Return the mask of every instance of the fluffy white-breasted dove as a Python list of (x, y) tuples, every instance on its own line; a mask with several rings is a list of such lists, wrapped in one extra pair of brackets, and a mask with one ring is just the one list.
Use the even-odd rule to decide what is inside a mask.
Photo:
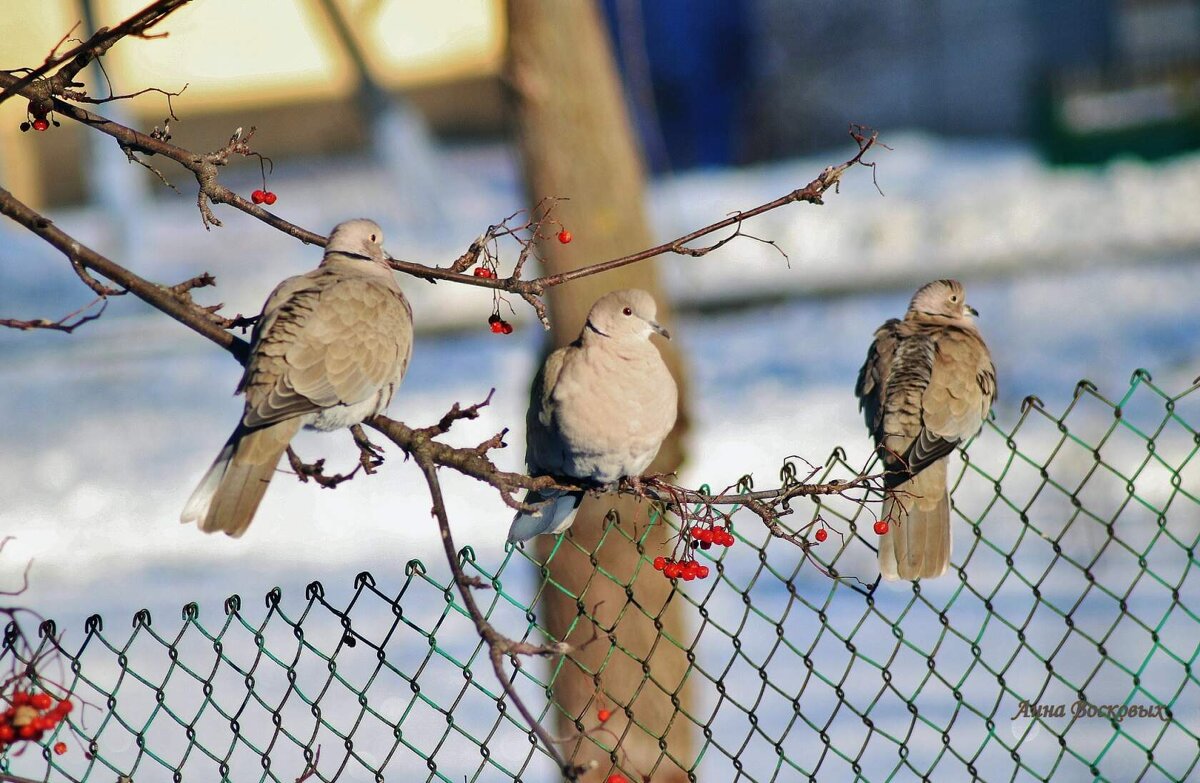
[(405, 374), (412, 352), (412, 311), (387, 262), (381, 228), (371, 220), (357, 219), (341, 223), (332, 230), (319, 268), (281, 282), (267, 300), (252, 335), (249, 359), (237, 391), (246, 395), (245, 408), (240, 422), (186, 504), (180, 521), (196, 523), (206, 533), (221, 531), (237, 538), (250, 524), (285, 449), (302, 426), (327, 431), (348, 427), (385, 410)]
[(912, 580), (938, 577), (947, 569), (951, 552), (951, 533), (947, 487), (947, 457), (955, 448), (978, 432), (990, 409), (997, 390), (995, 368), (973, 318), (979, 314), (965, 302), (964, 288), (957, 280), (936, 280), (917, 290), (903, 320), (891, 319), (878, 329), (859, 375), (856, 392), (885, 469), (886, 494), (881, 518), (889, 522), (889, 530), (879, 540), (879, 565), (884, 578)]
[[(627, 476), (638, 476), (650, 465), (677, 420), (678, 389), (657, 348), (648, 339), (653, 332), (670, 339), (667, 331), (655, 321), (657, 305), (647, 292), (635, 289), (611, 292), (595, 301), (577, 341), (550, 354), (534, 380), (527, 417), (527, 463), (530, 474), (575, 478), (605, 485)], [(543, 505), (535, 512), (518, 512), (507, 535), (510, 542), (525, 541), (539, 534), (557, 534), (569, 528), (584, 493), (529, 493), (523, 502)]]

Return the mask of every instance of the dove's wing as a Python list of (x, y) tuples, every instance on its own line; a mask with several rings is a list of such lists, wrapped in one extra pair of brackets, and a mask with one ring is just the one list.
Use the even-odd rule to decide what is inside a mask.
[(353, 405), (369, 399), (403, 374), (412, 351), (411, 311), (398, 288), (376, 275), (356, 275), (335, 265), (326, 265), (315, 271), (283, 282), (269, 298), (256, 333), (252, 355), (239, 388), (246, 393), (247, 405), (243, 421), (246, 426), (255, 427), (338, 405)]

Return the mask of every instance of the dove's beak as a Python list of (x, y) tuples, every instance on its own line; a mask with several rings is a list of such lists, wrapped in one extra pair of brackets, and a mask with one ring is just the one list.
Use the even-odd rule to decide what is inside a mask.
[(973, 306), (967, 305), (963, 305), (966, 312), (975, 317), (979, 317), (979, 312)]
[(647, 321), (652, 330), (665, 338), (670, 341), (671, 337), (669, 331), (655, 321)]

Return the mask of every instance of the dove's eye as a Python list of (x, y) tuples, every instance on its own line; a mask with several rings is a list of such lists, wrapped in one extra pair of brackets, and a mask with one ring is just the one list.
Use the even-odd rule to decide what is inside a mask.
[(959, 297), (955, 294), (950, 296), (949, 301), (952, 302), (957, 302)]
[(632, 309), (628, 307), (627, 307), (623, 309), (623, 312), (625, 316), (631, 316), (633, 313)]
[(371, 234), (370, 236), (370, 240), (373, 244), (377, 242), (377, 235), (375, 234)]

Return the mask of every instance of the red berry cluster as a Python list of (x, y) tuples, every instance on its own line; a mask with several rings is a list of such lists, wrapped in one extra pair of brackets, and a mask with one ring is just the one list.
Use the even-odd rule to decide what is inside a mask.
[(474, 276), (480, 278), (489, 279), (496, 278), (497, 276), (496, 272), (486, 267), (477, 267), (474, 271)]
[(886, 534), (889, 532), (890, 526), (887, 520), (879, 520), (874, 523), (873, 529), (875, 533), (881, 536)]
[(691, 581), (697, 578), (704, 579), (709, 576), (710, 570), (707, 566), (703, 565), (692, 559), (677, 562), (674, 558), (666, 558), (659, 556), (654, 559), (653, 564), (655, 570), (660, 571), (669, 579), (681, 578), (685, 581)]
[(497, 314), (493, 314), (488, 320), (492, 333), (512, 334), (513, 330), (513, 326), (508, 322), (503, 319)]
[[(0, 753), (11, 743), (19, 741), (39, 741), (46, 731), (51, 730), (60, 723), (73, 708), (73, 703), (65, 699), (55, 703), (53, 697), (48, 693), (34, 693), (30, 691), (16, 690), (9, 699), (11, 706), (0, 714)], [(54, 747), (54, 751), (59, 754), (66, 753), (66, 743), (58, 742)]]
[(691, 538), (703, 549), (708, 550), (713, 544), (729, 547), (736, 543), (733, 535), (721, 525), (710, 528), (697, 525), (690, 528), (689, 533)]
[(255, 189), (251, 195), (251, 199), (254, 204), (260, 204), (264, 203), (268, 205), (273, 205), (277, 199), (277, 194), (267, 190)]

